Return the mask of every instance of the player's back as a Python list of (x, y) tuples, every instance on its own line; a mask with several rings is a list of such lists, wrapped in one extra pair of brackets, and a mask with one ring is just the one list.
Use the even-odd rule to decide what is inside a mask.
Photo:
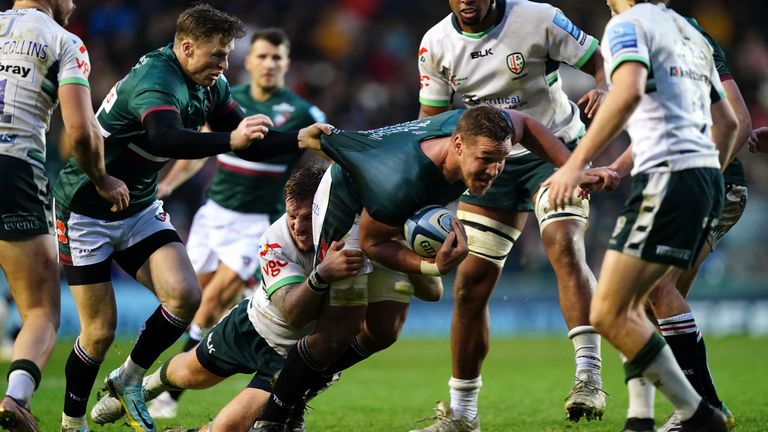
[(607, 28), (604, 40), (608, 41), (604, 50), (608, 50), (609, 74), (625, 60), (647, 62), (649, 69), (645, 93), (637, 109), (630, 119), (627, 128), (633, 143), (636, 163), (633, 172), (638, 172), (656, 165), (661, 162), (685, 164), (685, 160), (700, 157), (710, 160), (718, 154), (709, 136), (711, 125), (710, 102), (713, 97), (717, 100), (723, 96), (712, 94), (720, 87), (715, 85), (719, 81), (712, 57), (712, 49), (702, 35), (680, 15), (662, 5), (648, 4), (639, 4), (612, 19)]
[(57, 91), (60, 84), (71, 82), (88, 86), (87, 77), (90, 67), (86, 50), (79, 38), (66, 31), (48, 15), (35, 9), (12, 9), (0, 13), (0, 153), (24, 159), (41, 168), (45, 158), (45, 134), (49, 126), (51, 114), (58, 102)]

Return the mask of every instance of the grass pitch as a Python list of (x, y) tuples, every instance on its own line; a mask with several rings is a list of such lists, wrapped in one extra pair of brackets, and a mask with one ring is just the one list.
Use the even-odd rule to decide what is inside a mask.
[[(568, 392), (573, 371), (572, 346), (566, 338), (537, 338), (494, 339), (483, 370), (484, 385), (479, 397), (483, 432), (502, 431), (619, 431), (623, 425), (627, 404), (622, 368), (615, 351), (604, 343), (604, 387), (609, 394), (606, 415), (602, 421), (573, 424), (564, 420), (563, 401)], [(406, 339), (346, 372), (340, 382), (311, 403), (313, 409), (308, 415), (308, 429), (314, 431), (407, 431), (430, 422), (416, 423), (418, 419), (431, 415), (434, 401), (448, 398), (447, 381), (450, 375), (450, 350), (447, 338), (443, 340)], [(710, 364), (720, 394), (736, 415), (738, 432), (768, 431), (768, 340), (742, 337), (708, 338)], [(209, 390), (188, 392), (183, 396), (177, 419), (157, 422), (158, 432), (170, 426), (196, 426), (212, 418), (224, 404), (248, 382), (249, 377), (238, 375)], [(33, 411), (40, 418), (42, 431), (58, 431), (64, 391), (64, 367), (71, 345), (71, 340), (59, 344), (44, 374), (44, 379), (33, 401)], [(123, 340), (115, 344), (101, 369), (97, 388), (106, 374), (120, 363), (130, 351), (131, 342)], [(657, 394), (657, 425), (661, 425), (671, 409), (662, 396)], [(102, 427), (92, 424), (93, 431), (130, 431), (126, 424), (118, 423)], [(96, 400), (95, 388), (89, 404), (89, 411)]]

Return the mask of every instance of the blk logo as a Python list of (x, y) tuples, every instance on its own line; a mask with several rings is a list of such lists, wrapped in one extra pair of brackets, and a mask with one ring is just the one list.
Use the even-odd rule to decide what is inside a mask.
[(493, 55), (492, 48), (486, 48), (488, 49), (477, 51), (471, 52), (470, 56), (472, 60), (488, 56)]

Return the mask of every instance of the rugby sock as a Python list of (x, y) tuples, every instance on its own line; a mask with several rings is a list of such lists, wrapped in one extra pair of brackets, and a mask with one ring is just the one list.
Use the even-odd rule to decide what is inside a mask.
[(701, 379), (703, 374), (700, 368), (700, 362), (698, 356), (697, 341), (699, 333), (692, 313), (688, 312), (670, 317), (657, 320), (662, 335), (671, 349), (679, 365), (686, 377), (697, 392), (702, 394), (703, 384)]
[(574, 347), (576, 368), (575, 377), (582, 380), (590, 379), (592, 382), (596, 381), (596, 385), (602, 386), (601, 377), (601, 349), (600, 344), (601, 340), (600, 336), (592, 326), (584, 325), (575, 327), (569, 331), (568, 336), (572, 341)]
[(295, 404), (299, 401), (311, 383), (320, 380), (324, 369), (312, 358), (309, 348), (307, 337), (303, 337), (289, 352), (285, 364), (276, 381), (273, 390), (259, 419), (261, 420), (285, 424), (290, 413)]
[(706, 348), (702, 334), (700, 332), (697, 344), (698, 358), (700, 363), (699, 368), (702, 373), (701, 380), (702, 386), (701, 390), (697, 389), (704, 399), (714, 407), (722, 410), (723, 404), (717, 393), (714, 382), (709, 369)]
[(373, 353), (368, 352), (359, 342), (358, 338), (356, 336), (350, 345), (340, 357), (325, 370), (325, 375), (331, 375), (337, 372), (340, 372), (370, 357)]
[(478, 397), (480, 389), (483, 385), (481, 375), (473, 379), (467, 380), (451, 377), (448, 383), (450, 390), (450, 406), (453, 418), (464, 418), (471, 421), (476, 419), (478, 414)]
[(661, 336), (654, 332), (646, 343), (632, 360), (627, 361), (624, 366), (627, 381), (641, 376), (655, 385), (658, 390), (662, 392), (673, 405), (677, 416), (682, 420), (687, 420), (693, 415), (702, 399), (687, 380), (677, 364), (671, 350), (666, 344)]
[[(196, 347), (210, 329), (206, 329), (202, 328), (198, 325), (196, 323), (192, 322), (189, 327), (188, 333), (188, 337), (184, 344), (182, 348), (182, 352), (186, 352), (190, 351)], [(168, 393), (173, 400), (178, 401), (185, 390), (179, 389), (177, 390), (168, 390)]]
[(39, 368), (35, 363), (30, 360), (24, 359), (18, 359), (11, 363), (7, 377), (8, 381), (8, 386), (5, 395), (13, 398), (21, 405), (28, 407), (32, 395), (39, 385), (41, 378), (41, 373)]
[(627, 418), (646, 419), (654, 419), (654, 408), (655, 390), (654, 386), (643, 377), (635, 377), (626, 382), (628, 388), (629, 400), (627, 414)]
[(167, 376), (167, 370), (171, 360), (171, 358), (161, 365), (161, 367), (150, 375), (144, 377), (142, 385), (145, 393), (145, 400), (149, 401), (154, 399), (162, 393), (166, 391), (170, 392), (175, 391), (180, 391), (183, 390), (171, 384)]
[(160, 305), (150, 317), (148, 318), (139, 334), (135, 345), (128, 360), (131, 360), (137, 366), (144, 369), (138, 379), (139, 381), (143, 376), (143, 374), (165, 350), (171, 346), (185, 331), (189, 323), (171, 314), (164, 306)]
[(101, 360), (97, 359), (86, 352), (80, 344), (79, 336), (75, 342), (72, 350), (65, 366), (65, 375), (66, 379), (65, 390), (63, 415), (72, 418), (79, 418), (85, 416), (89, 396), (98, 374), (101, 363)]
[(83, 429), (87, 430), (88, 426), (87, 420), (84, 414), (78, 417), (72, 417), (62, 413), (61, 427), (63, 431), (65, 428), (72, 429)]

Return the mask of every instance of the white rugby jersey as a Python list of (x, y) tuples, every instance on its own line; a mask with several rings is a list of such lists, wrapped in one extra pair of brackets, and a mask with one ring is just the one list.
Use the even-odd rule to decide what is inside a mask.
[[(420, 45), (418, 62), (420, 77), (420, 104), (442, 107), (450, 105), (454, 92), (461, 94), (465, 104), (469, 106), (483, 103), (501, 108), (511, 108), (525, 112), (543, 123), (557, 136), (568, 143), (584, 134), (584, 126), (579, 117), (579, 108), (564, 94), (558, 71), (561, 61), (579, 69), (588, 61), (598, 46), (598, 41), (578, 28), (558, 9), (550, 5), (522, 0), (498, 0), (495, 6), (500, 9), (500, 19), (493, 28), (481, 34), (468, 34), (461, 31), (455, 16), (451, 14), (427, 31)], [(511, 155), (526, 154), (527, 150), (518, 144), (513, 149)]]
[(272, 293), (286, 285), (300, 283), (304, 281), (313, 268), (313, 251), (305, 252), (299, 251), (290, 234), (287, 222), (287, 218), (285, 214), (272, 224), (262, 236), (259, 243), (259, 258), (262, 275), (262, 282), (260, 288), (255, 291), (248, 307), (248, 317), (256, 330), (276, 352), (285, 357), (292, 346), (302, 337), (309, 333), (314, 327), (314, 322), (304, 329), (294, 329), (288, 324), (280, 311), (268, 298)]
[(712, 49), (703, 36), (680, 15), (662, 5), (641, 3), (610, 19), (606, 28), (601, 49), (605, 60), (605, 69), (609, 79), (615, 69), (624, 62), (633, 61), (643, 63), (649, 69), (646, 90), (639, 105), (628, 121), (627, 128), (633, 147), (634, 166), (632, 175), (658, 167), (668, 167), (674, 171), (697, 167), (719, 168), (718, 152), (710, 136), (711, 121), (710, 104), (726, 97), (714, 63)]
[(90, 64), (87, 50), (80, 38), (67, 31), (46, 14), (36, 9), (13, 9), (0, 13), (0, 153), (26, 160), (30, 163), (44, 169), (45, 155), (45, 135), (48, 129), (52, 112), (58, 102), (58, 87), (67, 84), (76, 84), (88, 87)]

